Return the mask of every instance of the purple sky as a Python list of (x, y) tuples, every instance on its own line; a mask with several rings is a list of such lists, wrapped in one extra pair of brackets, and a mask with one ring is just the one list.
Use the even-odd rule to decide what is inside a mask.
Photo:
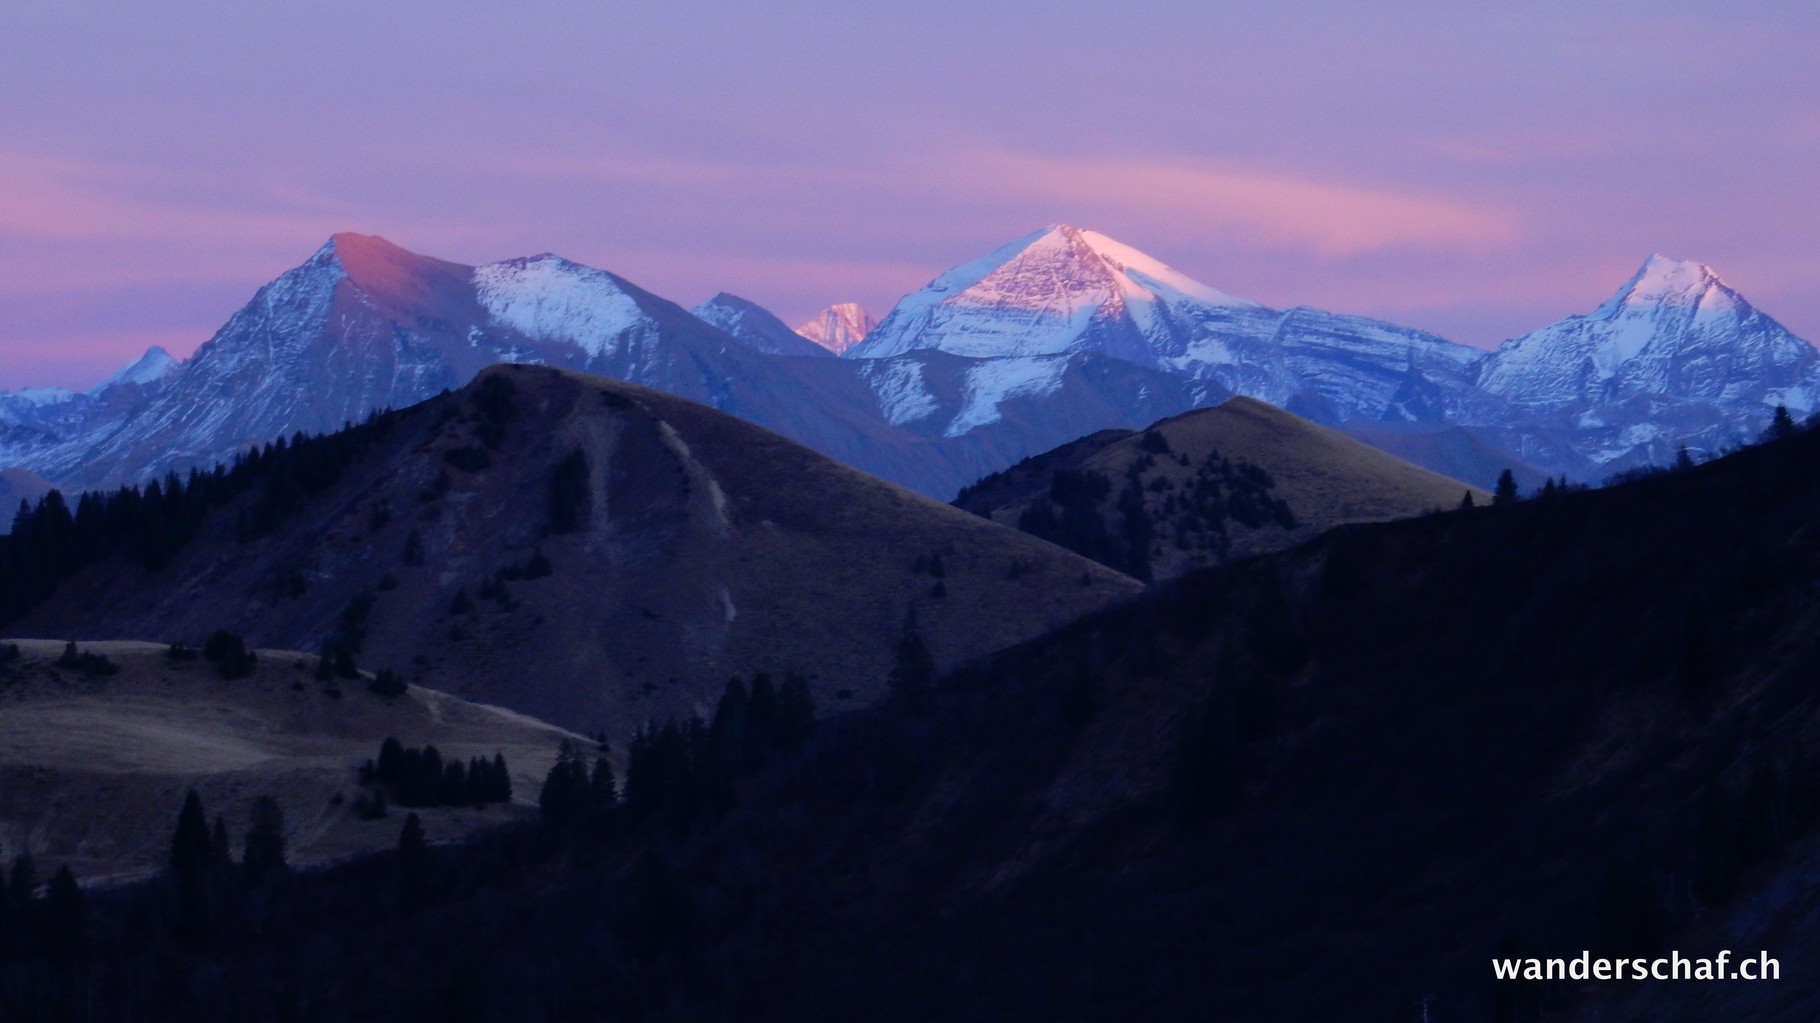
[(1304, 304), (1395, 320), (1483, 346), (1598, 304), (1652, 251), (1701, 260), (1799, 335), (1820, 340), (1820, 8), (1810, 3), (1598, 3), (1448, 4), (1081, 3), (646, 2), (316, 2), (305, 4), (9, 4), (0, 10), (0, 387), (92, 384), (154, 342), (185, 356), (266, 281), (303, 260), (334, 230), (378, 233), (419, 252), (472, 263), (549, 251), (616, 272), (686, 305), (730, 289), (797, 323), (831, 301), (858, 300), (878, 314), (941, 271), (1051, 222), (1102, 230), (1219, 289), (1274, 305)]

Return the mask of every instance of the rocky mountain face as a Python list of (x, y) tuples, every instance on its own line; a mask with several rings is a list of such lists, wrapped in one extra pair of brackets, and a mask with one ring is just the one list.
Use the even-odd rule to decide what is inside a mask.
[(1593, 466), (1618, 466), (1648, 461), (1666, 464), (1678, 446), (1714, 450), (1762, 427), (1777, 404), (1803, 414), (1820, 406), (1820, 353), (1753, 306), (1702, 264), (1654, 255), (1613, 296), (1591, 313), (1570, 318), (1507, 341), (1479, 365), (1478, 386), (1509, 403), (1513, 410), (1504, 423), (1484, 422), (1499, 429), (1511, 447), (1519, 450), (1552, 435)]
[(812, 319), (794, 328), (796, 333), (835, 355), (842, 355), (862, 341), (876, 325), (874, 318), (860, 305), (851, 302), (832, 305)]
[(616, 276), (548, 255), (472, 267), (419, 256), (374, 237), (339, 234), (302, 265), (265, 287), (186, 363), (119, 422), (102, 422), (24, 463), (65, 484), (94, 486), (220, 460), (245, 447), (289, 433), (330, 431), (379, 409), (402, 407), (467, 382), (483, 367), (502, 362), (532, 362), (600, 372), (763, 415), (757, 405), (791, 402), (804, 387), (788, 371), (677, 307)]
[(393, 667), (415, 682), (530, 714), (587, 734), (604, 729), (619, 743), (644, 722), (699, 713), (732, 677), (802, 675), (824, 711), (878, 698), (909, 632), (942, 668), (1025, 639), (1138, 590), (1138, 582), (1081, 557), (864, 474), (731, 415), (649, 388), (553, 368), (516, 365), (487, 369), (469, 386), (299, 449), (197, 525), (192, 539), (152, 567), (129, 559), (104, 560), (58, 583), (54, 595), (9, 628), (14, 634), (192, 642), (224, 627), (258, 645), (311, 652), (353, 644), (368, 668)]

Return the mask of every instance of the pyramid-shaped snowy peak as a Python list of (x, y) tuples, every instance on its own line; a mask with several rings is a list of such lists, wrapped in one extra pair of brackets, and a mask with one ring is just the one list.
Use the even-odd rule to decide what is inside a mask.
[(1095, 232), (1058, 224), (1019, 239), (982, 258), (955, 268), (900, 302), (863, 342), (846, 353), (849, 357), (887, 357), (918, 349), (936, 349), (968, 357), (1049, 355), (1103, 346), (1104, 335), (1148, 336), (1156, 331), (1169, 308), (1181, 304), (1253, 309), (1255, 304), (1207, 287), (1153, 258)]

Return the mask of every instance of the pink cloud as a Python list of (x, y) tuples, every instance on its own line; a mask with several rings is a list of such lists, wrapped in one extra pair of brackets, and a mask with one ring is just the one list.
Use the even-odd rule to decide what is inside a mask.
[(1340, 258), (1383, 249), (1410, 247), (1483, 250), (1515, 242), (1521, 231), (1511, 214), (1437, 197), (1335, 181), (1322, 181), (1209, 160), (1125, 160), (1083, 157), (1046, 157), (1008, 153), (977, 153), (955, 161), (966, 185), (1009, 201), (1045, 198), (1058, 208), (1091, 211), (1122, 223), (1142, 224), (1161, 240), (1231, 232), (1250, 242), (1306, 250), (1324, 258)]
[[(1146, 160), (1046, 155), (963, 148), (866, 162), (747, 163), (692, 161), (623, 151), (582, 158), (552, 154), (522, 154), (493, 158), (493, 165), (507, 173), (630, 185), (680, 185), (703, 190), (705, 197), (781, 200), (800, 221), (802, 209), (840, 196), (865, 197), (874, 204), (921, 206), (927, 219), (945, 223), (957, 209), (1033, 210), (1032, 228), (1054, 219), (1105, 227), (1112, 223), (1141, 225), (1154, 241), (1222, 233), (1241, 235), (1247, 241), (1309, 251), (1329, 259), (1400, 246), (1474, 250), (1507, 245), (1522, 234), (1514, 214), (1436, 196), (1279, 173), (1226, 162), (1179, 159)], [(770, 204), (750, 211), (755, 216), (788, 215)]]
[(161, 346), (178, 359), (187, 358), (209, 334), (174, 329), (170, 330), (103, 330), (75, 332), (34, 340), (28, 360), (0, 359), (0, 389), (8, 390), (40, 386), (59, 386), (82, 390), (93, 386), (130, 362), (150, 347)]
[[(316, 213), (311, 215), (212, 208), (205, 202), (179, 202), (136, 195), (149, 181), (131, 169), (25, 152), (0, 150), (0, 173), (9, 185), (0, 195), (0, 236), (36, 241), (69, 242), (205, 238), (216, 242), (262, 240), (297, 232), (331, 233), (340, 215)], [(194, 192), (209, 193), (207, 183), (197, 182)]]

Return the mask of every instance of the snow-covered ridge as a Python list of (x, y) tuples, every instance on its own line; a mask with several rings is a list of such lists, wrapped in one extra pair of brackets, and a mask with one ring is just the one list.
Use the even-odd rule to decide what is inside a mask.
[(536, 340), (574, 343), (592, 357), (611, 352), (619, 335), (645, 317), (635, 300), (618, 285), (612, 275), (548, 254), (538, 256), (489, 264), (475, 268), (473, 278), (478, 300), (495, 322)]
[(773, 314), (755, 303), (731, 293), (722, 292), (690, 310), (694, 316), (766, 354), (826, 357), (831, 354), (789, 328)]

